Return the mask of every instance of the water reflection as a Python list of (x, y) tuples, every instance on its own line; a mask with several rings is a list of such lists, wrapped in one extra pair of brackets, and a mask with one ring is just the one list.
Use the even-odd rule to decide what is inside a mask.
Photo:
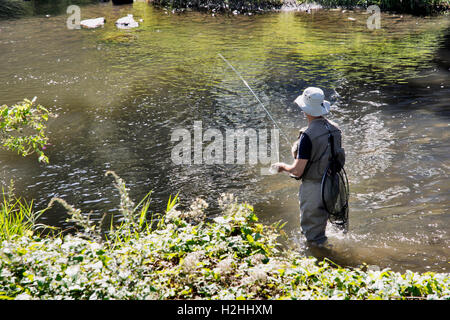
[(105, 2), (107, 1), (95, 0), (24, 0), (19, 1), (15, 0), (3, 0), (0, 4), (0, 18), (17, 18), (25, 16), (40, 15), (46, 16), (47, 15), (57, 15), (66, 13), (67, 7), (71, 5), (77, 5), (81, 6), (91, 4), (95, 4), (101, 2)]

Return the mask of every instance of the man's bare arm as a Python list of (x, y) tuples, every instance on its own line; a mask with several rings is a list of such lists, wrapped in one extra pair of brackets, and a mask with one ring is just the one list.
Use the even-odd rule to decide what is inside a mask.
[(295, 159), (295, 160), (292, 165), (290, 165), (283, 163), (277, 163), (274, 165), (278, 166), (278, 172), (282, 172), (285, 171), (297, 177), (301, 177), (303, 175), (308, 159)]

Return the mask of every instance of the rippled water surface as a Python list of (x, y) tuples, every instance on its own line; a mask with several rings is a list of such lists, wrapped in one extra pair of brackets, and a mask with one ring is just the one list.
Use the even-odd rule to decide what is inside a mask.
[[(332, 258), (343, 265), (374, 264), (396, 270), (450, 271), (448, 260), (450, 249), (449, 209), (450, 135), (449, 20), (445, 17), (423, 18), (382, 14), (382, 30), (370, 31), (365, 24), (368, 16), (361, 12), (318, 11), (311, 14), (290, 12), (248, 16), (209, 15), (191, 12), (176, 15), (141, 3), (131, 6), (94, 5), (82, 7), (82, 19), (104, 16), (107, 22), (104, 28), (92, 30), (67, 30), (66, 24), (67, 15), (38, 16), (0, 21), (0, 103), (12, 104), (26, 97), (38, 96), (38, 102), (60, 115), (49, 123), (49, 165), (38, 164), (35, 157), (21, 158), (9, 152), (0, 152), (0, 174), (4, 185), (14, 178), (17, 193), (35, 199), (36, 206), (43, 209), (51, 197), (57, 196), (99, 219), (104, 212), (115, 212), (118, 200), (111, 178), (103, 176), (107, 170), (113, 170), (128, 182), (133, 199), (138, 200), (152, 189), (152, 210), (161, 212), (169, 196), (179, 193), (183, 205), (200, 196), (207, 200), (214, 216), (218, 196), (225, 192), (235, 193), (240, 199), (250, 202), (264, 222), (287, 221), (286, 232), (304, 249), (299, 230), (298, 182), (284, 175), (262, 176), (258, 165), (201, 165), (177, 166), (171, 162), (171, 132), (177, 128), (192, 129), (194, 121), (202, 121), (203, 129), (250, 128), (273, 128), (270, 120), (233, 71), (218, 56), (219, 52), (236, 67), (265, 104), (284, 131), (294, 142), (299, 128), (306, 125), (306, 121), (292, 102), (307, 86), (320, 86), (334, 105), (330, 118), (339, 124), (343, 130), (351, 192), (350, 231), (345, 235), (330, 229), (330, 241), (334, 246)], [(115, 28), (114, 21), (129, 13), (144, 21), (137, 30), (119, 30)], [(66, 227), (64, 210), (55, 208), (46, 213), (45, 223)], [(290, 162), (290, 147), (281, 139), (280, 160)]]

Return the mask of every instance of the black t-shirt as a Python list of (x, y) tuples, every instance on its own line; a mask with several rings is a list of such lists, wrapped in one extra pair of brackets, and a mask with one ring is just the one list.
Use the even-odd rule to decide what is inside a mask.
[(298, 148), (297, 159), (308, 159), (308, 161), (311, 157), (312, 143), (309, 137), (306, 133), (302, 133), (300, 139)]

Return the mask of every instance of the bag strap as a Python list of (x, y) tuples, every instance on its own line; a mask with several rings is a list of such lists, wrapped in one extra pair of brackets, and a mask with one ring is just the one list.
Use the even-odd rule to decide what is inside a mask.
[(325, 126), (328, 131), (328, 142), (330, 146), (331, 150), (331, 154), (333, 161), (336, 157), (334, 146), (334, 136), (333, 136), (329, 125), (328, 122), (325, 122)]

